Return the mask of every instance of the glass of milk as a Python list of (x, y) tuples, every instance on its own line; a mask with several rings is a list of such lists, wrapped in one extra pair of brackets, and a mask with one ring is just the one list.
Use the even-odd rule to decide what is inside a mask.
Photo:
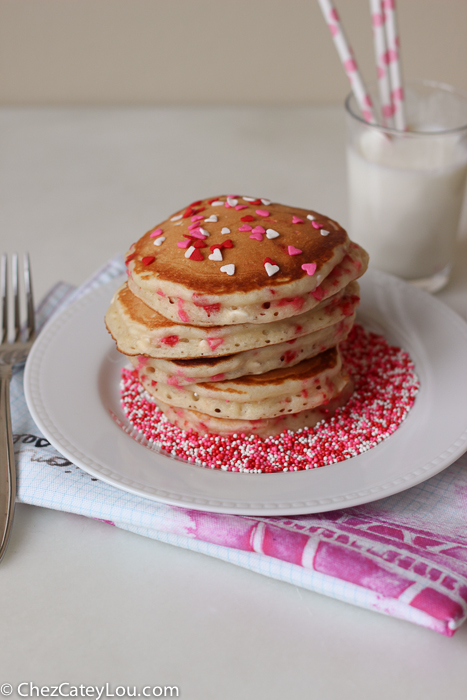
[[(429, 81), (412, 81), (405, 85), (407, 131), (401, 131), (364, 122), (353, 95), (346, 99), (348, 184), (349, 188), (350, 235), (369, 252), (371, 265), (410, 281), (431, 292), (441, 289), (448, 281), (455, 253), (455, 245), (464, 196), (467, 171), (467, 96), (449, 86)], [(369, 88), (374, 105), (378, 104), (377, 85)]]

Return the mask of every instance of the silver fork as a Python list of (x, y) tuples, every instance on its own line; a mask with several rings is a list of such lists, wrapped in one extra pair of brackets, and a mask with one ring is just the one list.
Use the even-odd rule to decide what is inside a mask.
[(18, 256), (13, 253), (12, 262), (11, 285), (13, 296), (14, 334), (10, 342), (8, 328), (8, 300), (9, 288), (7, 255), (1, 255), (0, 286), (2, 313), (2, 331), (0, 349), (0, 562), (6, 550), (13, 520), (16, 491), (16, 475), (10, 410), (9, 387), (13, 365), (25, 361), (35, 338), (35, 319), (29, 257), (26, 253), (24, 257), (24, 285), (26, 294), (27, 320), (23, 340), (21, 331), (20, 312), (20, 301)]

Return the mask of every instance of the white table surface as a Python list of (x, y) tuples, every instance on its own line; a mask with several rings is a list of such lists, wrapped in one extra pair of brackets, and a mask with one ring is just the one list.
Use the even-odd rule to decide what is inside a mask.
[[(312, 698), (320, 700), (459, 699), (467, 697), (467, 624), (451, 639), (401, 621), (338, 602), (195, 553), (162, 544), (83, 517), (22, 505), (17, 507), (10, 547), (0, 567), (0, 683), (50, 685), (67, 682), (72, 685), (177, 686), (186, 700)], [(190, 201), (224, 192), (250, 194), (320, 210), (347, 224), (343, 116), (339, 108), (252, 109), (145, 109), (0, 110), (0, 250), (31, 252), (37, 298), (59, 279), (78, 284), (111, 256), (123, 251), (147, 229)], [(438, 295), (467, 319), (467, 244), (460, 244), (451, 285)]]

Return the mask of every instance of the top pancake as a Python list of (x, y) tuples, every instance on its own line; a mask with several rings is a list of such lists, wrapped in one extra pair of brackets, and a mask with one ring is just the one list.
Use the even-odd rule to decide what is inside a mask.
[[(287, 300), (280, 309), (280, 317), (285, 318), (304, 312), (303, 299), (316, 291), (316, 300), (320, 300), (320, 284), (343, 259), (350, 247), (349, 237), (341, 226), (327, 217), (312, 211), (251, 198), (222, 196), (214, 199), (202, 200), (179, 212), (149, 231), (131, 247), (126, 259), (131, 291), (149, 306), (166, 317), (178, 322), (209, 326), (245, 323), (268, 323), (278, 318), (277, 302)], [(360, 269), (355, 272), (355, 278), (365, 271), (367, 262), (362, 250)], [(276, 310), (269, 310), (273, 301)]]

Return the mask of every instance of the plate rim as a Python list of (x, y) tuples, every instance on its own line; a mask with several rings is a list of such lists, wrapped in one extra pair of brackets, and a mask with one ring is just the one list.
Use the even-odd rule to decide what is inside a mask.
[[(41, 366), (48, 353), (53, 352), (53, 339), (70, 320), (99, 296), (107, 294), (107, 304), (112, 292), (126, 277), (121, 275), (107, 283), (91, 290), (54, 316), (45, 326), (33, 347), (26, 364), (24, 383), (26, 402), (35, 422), (52, 445), (68, 459), (88, 473), (119, 489), (147, 499), (191, 509), (230, 514), (257, 515), (296, 515), (317, 512), (322, 512), (359, 505), (390, 496), (420, 483), (448, 467), (467, 449), (467, 413), (465, 430), (440, 453), (422, 465), (394, 479), (378, 481), (367, 488), (340, 495), (314, 499), (294, 499), (290, 502), (271, 502), (270, 497), (266, 501), (246, 500), (241, 503), (230, 501), (228, 497), (189, 497), (177, 491), (171, 492), (119, 476), (117, 472), (70, 442), (55, 425), (46, 408), (40, 387)], [(464, 335), (467, 344), (467, 323), (454, 311), (437, 299), (399, 279), (380, 271), (369, 269), (366, 274), (365, 285), (389, 286), (394, 290), (400, 290), (441, 312), (443, 316)], [(290, 473), (258, 474), (227, 473), (223, 471), (206, 469), (175, 459), (184, 468), (197, 470), (202, 473), (246, 480), (276, 480), (280, 491), (280, 485), (294, 479), (297, 485), (305, 479), (317, 479), (323, 468)], [(327, 473), (335, 472), (364, 457), (360, 455), (349, 460), (324, 467)], [(383, 452), (394, 435), (370, 450)], [(149, 452), (143, 444), (126, 435), (127, 440), (140, 449)], [(175, 458), (151, 451), (152, 455), (164, 460), (173, 460)], [(115, 430), (124, 435), (123, 431), (115, 424)], [(102, 411), (108, 415), (108, 410), (102, 403)], [(109, 346), (114, 342), (109, 338)]]

